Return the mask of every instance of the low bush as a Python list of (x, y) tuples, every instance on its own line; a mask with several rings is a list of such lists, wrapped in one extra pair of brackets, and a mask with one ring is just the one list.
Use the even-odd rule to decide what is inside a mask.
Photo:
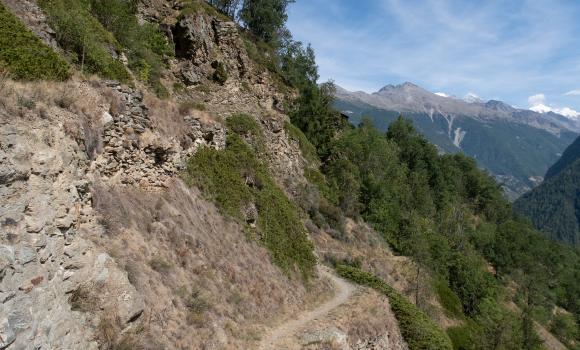
[(212, 64), (212, 68), (214, 68), (215, 69), (213, 74), (212, 77), (213, 80), (221, 85), (222, 85), (227, 81), (228, 77), (227, 71), (225, 66), (222, 62), (216, 61), (215, 60)]
[(180, 17), (188, 16), (200, 13), (204, 13), (213, 17), (216, 17), (224, 21), (231, 21), (232, 19), (219, 11), (204, 0), (182, 0), (183, 7), (180, 13)]
[(254, 150), (258, 152), (263, 152), (265, 148), (265, 138), (263, 130), (255, 119), (247, 114), (239, 113), (240, 114), (235, 114), (227, 118), (226, 125), (230, 131), (240, 136), (251, 145)]
[(389, 299), (391, 307), (399, 323), (399, 327), (404, 338), (411, 350), (425, 349), (434, 350), (453, 349), (452, 343), (447, 334), (440, 329), (432, 320), (419, 309), (385, 282), (379, 278), (371, 274), (352, 266), (343, 265), (339, 265), (335, 268), (341, 276), (362, 285), (370, 287), (386, 295)]
[(97, 19), (92, 16), (89, 10), (87, 2), (75, 0), (40, 0), (38, 3), (47, 15), (49, 23), (56, 33), (56, 38), (59, 43), (70, 55), (73, 62), (79, 65), (83, 71), (98, 74), (106, 78), (118, 80), (122, 82), (130, 81), (130, 75), (120, 61), (113, 58), (111, 52), (120, 52), (121, 47), (113, 35), (106, 30)]
[(310, 164), (315, 165), (320, 163), (317, 152), (314, 146), (309, 142), (307, 138), (301, 130), (292, 124), (286, 121), (285, 125), (285, 129), (287, 133), (289, 138), (298, 142), (301, 152), (303, 156)]
[(0, 3), (0, 68), (5, 68), (15, 79), (32, 80), (57, 80), (61, 81), (69, 78), (69, 66), (61, 57), (50, 48), (43, 43), (31, 32), (12, 14)]
[(561, 342), (570, 346), (580, 341), (580, 333), (578, 328), (578, 324), (576, 323), (573, 315), (569, 314), (558, 313), (554, 317), (550, 325), (550, 330)]
[(150, 267), (154, 270), (158, 272), (164, 273), (169, 271), (171, 268), (171, 264), (160, 257), (153, 257), (149, 262)]
[(306, 280), (312, 276), (316, 260), (311, 243), (300, 220), (298, 208), (289, 200), (270, 175), (265, 165), (260, 162), (254, 152), (239, 134), (252, 135), (258, 131), (247, 116), (239, 115), (228, 118), (229, 133), (227, 139), (226, 149), (220, 151), (210, 148), (203, 148), (189, 160), (183, 177), (188, 184), (198, 186), (209, 199), (215, 201), (219, 209), (240, 222), (244, 222), (246, 209), (254, 204), (258, 213), (256, 223), (257, 236), (268, 250), (274, 263), (287, 273), (297, 269)]
[(174, 56), (173, 48), (169, 44), (165, 35), (156, 24), (145, 22), (140, 24), (137, 18), (137, 2), (122, 0), (90, 0), (90, 9), (91, 13), (116, 39), (126, 50), (129, 62), (129, 66), (140, 80), (148, 84), (153, 89), (157, 96), (163, 98), (169, 95), (166, 87), (162, 84), (161, 79), (165, 65), (163, 60), (165, 56)]
[(337, 192), (331, 187), (326, 178), (318, 169), (312, 168), (306, 168), (304, 171), (304, 175), (307, 180), (312, 184), (316, 186), (322, 195), (331, 203), (336, 205), (339, 201)]
[(452, 342), (454, 349), (461, 350), (470, 350), (475, 349), (473, 341), (473, 335), (474, 331), (472, 326), (468, 324), (447, 329), (447, 333)]
[(463, 311), (461, 301), (457, 295), (450, 289), (445, 280), (441, 279), (434, 283), (434, 288), (437, 294), (439, 301), (445, 310), (448, 316), (460, 318), (464, 318)]

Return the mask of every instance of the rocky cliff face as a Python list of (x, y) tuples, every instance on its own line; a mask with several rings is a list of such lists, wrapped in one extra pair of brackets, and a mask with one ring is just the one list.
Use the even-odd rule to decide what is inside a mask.
[[(127, 279), (127, 275), (103, 249), (95, 246), (90, 237), (101, 234), (105, 231), (92, 206), (90, 161), (78, 143), (65, 134), (64, 124), (75, 116), (69, 113), (57, 118), (43, 120), (27, 114), (19, 118), (2, 112), (0, 153), (2, 161), (0, 169), (2, 209), (0, 213), (1, 232), (0, 259), (0, 348), (10, 347), (16, 349), (49, 348), (71, 349), (78, 348), (97, 349), (94, 332), (100, 321), (95, 314), (74, 311), (81, 309), (102, 310), (107, 313), (114, 312), (121, 328), (130, 329), (136, 325), (144, 308), (143, 300)], [(78, 304), (80, 297), (87, 300)]]
[[(235, 23), (201, 12), (181, 17), (163, 2), (150, 1), (140, 9), (142, 17), (163, 21), (178, 53), (165, 80), (186, 84), (185, 92), (174, 92), (168, 100), (159, 100), (141, 86), (130, 87), (108, 80), (76, 78), (64, 83), (19, 83), (4, 79), (0, 80), (0, 297), (0, 349), (254, 349), (267, 328), (321, 302), (332, 293), (331, 283), (322, 277), (306, 285), (299, 279), (289, 277), (271, 262), (266, 248), (246, 236), (243, 227), (225, 217), (195, 189), (188, 188), (179, 178), (187, 159), (203, 147), (224, 148), (227, 130), (223, 121), (233, 114), (243, 112), (255, 117), (264, 132), (266, 148), (264, 160), (280, 186), (292, 197), (305, 181), (302, 174), (307, 163), (296, 141), (290, 138), (283, 125), (289, 120), (280, 110), (286, 96), (279, 92), (268, 73), (257, 68), (248, 57)], [(336, 312), (341, 321), (337, 323), (332, 317), (312, 325), (301, 334), (325, 334), (325, 329), (337, 330), (343, 349), (405, 349), (387, 301), (364, 292)], [(349, 317), (361, 303), (382, 308), (373, 318), (373, 327), (362, 327), (365, 316)], [(226, 80), (216, 82), (213, 76), (221, 65), (228, 75)], [(307, 341), (308, 348), (318, 348), (317, 342)], [(27, 12), (12, 10), (24, 20)], [(196, 100), (196, 105), (182, 109), (182, 105)], [(52, 33), (41, 24), (42, 33)]]

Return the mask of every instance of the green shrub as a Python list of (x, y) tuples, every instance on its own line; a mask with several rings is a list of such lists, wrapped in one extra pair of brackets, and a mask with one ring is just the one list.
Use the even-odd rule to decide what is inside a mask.
[(285, 129), (290, 139), (295, 140), (299, 145), (301, 152), (304, 157), (310, 164), (315, 165), (320, 163), (317, 152), (314, 146), (309, 142), (307, 138), (301, 130), (292, 124), (286, 121), (285, 125)]
[(250, 143), (255, 151), (262, 152), (265, 150), (265, 139), (263, 130), (254, 118), (244, 113), (238, 113), (240, 114), (235, 114), (227, 118), (226, 125), (230, 131), (240, 136), (249, 143)]
[(371, 274), (354, 267), (345, 265), (339, 265), (336, 269), (341, 276), (362, 285), (370, 287), (386, 295), (389, 299), (391, 307), (399, 323), (399, 327), (404, 338), (411, 350), (426, 349), (434, 350), (453, 349), (451, 341), (445, 332), (444, 332), (426, 315), (419, 309), (385, 282), (377, 277)]
[(12, 14), (0, 3), (0, 66), (7, 70), (15, 79), (32, 80), (42, 79), (45, 80), (66, 80), (69, 76), (69, 65), (62, 59), (31, 32)]
[(263, 138), (263, 132), (256, 120), (247, 114), (239, 113), (231, 116), (226, 120), (226, 124), (229, 129), (233, 132), (244, 137)]
[(212, 64), (212, 68), (216, 69), (215, 70), (212, 76), (213, 80), (221, 85), (222, 85), (227, 81), (228, 77), (227, 71), (224, 64), (223, 63), (218, 61), (214, 61)]
[(181, 2), (185, 4), (184, 5), (180, 13), (180, 17), (183, 17), (201, 13), (204, 13), (210, 16), (219, 18), (220, 20), (227, 21), (231, 21), (232, 19), (219, 11), (215, 8), (207, 3), (206, 1), (202, 0), (186, 0)]
[(85, 71), (101, 75), (106, 78), (118, 80), (126, 83), (131, 77), (121, 62), (113, 58), (110, 52), (114, 51), (119, 52), (121, 48), (111, 33), (109, 33), (89, 11), (89, 7), (87, 1), (71, 0), (40, 0), (39, 4), (47, 15), (49, 23), (55, 31), (57, 40), (62, 47), (70, 54), (73, 61)]
[(36, 105), (36, 102), (32, 99), (27, 98), (23, 96), (18, 96), (17, 101), (18, 106), (31, 110), (35, 109)]
[(439, 301), (445, 310), (448, 316), (460, 318), (464, 318), (463, 311), (461, 301), (457, 295), (450, 289), (446, 281), (441, 279), (434, 283), (434, 287), (437, 293)]
[(316, 186), (322, 195), (330, 202), (335, 205), (338, 203), (338, 194), (334, 190), (329, 184), (326, 178), (318, 169), (312, 168), (306, 168), (304, 171), (304, 175), (307, 180), (312, 184)]
[(280, 59), (275, 46), (258, 39), (249, 32), (245, 31), (241, 33), (246, 51), (250, 59), (254, 62), (258, 69), (269, 72), (270, 76), (278, 91), (285, 93), (290, 91), (290, 87), (286, 84), (279, 67), (280, 65)]
[(165, 35), (156, 24), (145, 22), (141, 25), (136, 18), (137, 2), (122, 0), (90, 0), (90, 5), (91, 12), (107, 30), (111, 32), (119, 43), (126, 49), (130, 67), (142, 81), (150, 85), (159, 98), (168, 97), (169, 93), (160, 81), (165, 65), (163, 61), (163, 56), (174, 56), (173, 48), (169, 44)]
[(160, 257), (153, 257), (149, 262), (150, 267), (154, 270), (158, 272), (166, 272), (170, 270), (171, 268), (171, 264)]
[(466, 324), (468, 325), (464, 325), (447, 329), (447, 333), (452, 342), (454, 349), (459, 350), (469, 350), (476, 349), (473, 339), (474, 327), (470, 324)]
[(252, 204), (256, 206), (258, 213), (256, 229), (262, 243), (267, 248), (274, 263), (287, 273), (297, 268), (306, 280), (312, 275), (316, 260), (311, 243), (300, 220), (298, 208), (288, 199), (269, 174), (266, 166), (259, 161), (253, 151), (238, 133), (249, 134), (256, 132), (255, 125), (249, 122), (248, 116), (240, 115), (228, 118), (229, 132), (225, 151), (208, 148), (203, 148), (189, 160), (183, 177), (188, 184), (198, 186), (206, 197), (216, 202), (219, 210), (243, 223), (245, 209)]
[(573, 315), (567, 314), (558, 313), (554, 317), (550, 326), (550, 331), (561, 341), (569, 346), (580, 340), (580, 332), (578, 328), (578, 324), (576, 323)]

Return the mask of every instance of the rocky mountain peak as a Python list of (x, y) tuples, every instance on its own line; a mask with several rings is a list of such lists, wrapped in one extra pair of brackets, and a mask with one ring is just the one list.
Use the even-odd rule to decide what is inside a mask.
[(395, 91), (400, 91), (411, 92), (415, 90), (421, 90), (425, 91), (420, 87), (410, 82), (403, 82), (405, 83), (395, 85), (391, 84), (386, 85), (380, 89), (375, 93), (379, 94), (384, 93), (389, 93)]
[(485, 107), (491, 109), (499, 111), (509, 112), (511, 111), (515, 111), (515, 109), (511, 106), (501, 101), (495, 100), (490, 100), (485, 103)]

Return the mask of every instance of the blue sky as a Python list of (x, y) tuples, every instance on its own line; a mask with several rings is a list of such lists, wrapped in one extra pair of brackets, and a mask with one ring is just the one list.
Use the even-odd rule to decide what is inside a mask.
[(434, 92), (442, 92), (460, 97), (472, 92), (484, 99), (499, 99), (518, 107), (560, 110), (566, 107), (580, 112), (580, 0), (557, 1), (553, 0), (506, 1), (430, 0), (298, 0), (289, 7), (288, 26), (297, 40), (312, 44), (316, 52), (321, 80), (333, 79), (337, 84), (350, 90), (376, 91), (384, 85), (410, 81)]

